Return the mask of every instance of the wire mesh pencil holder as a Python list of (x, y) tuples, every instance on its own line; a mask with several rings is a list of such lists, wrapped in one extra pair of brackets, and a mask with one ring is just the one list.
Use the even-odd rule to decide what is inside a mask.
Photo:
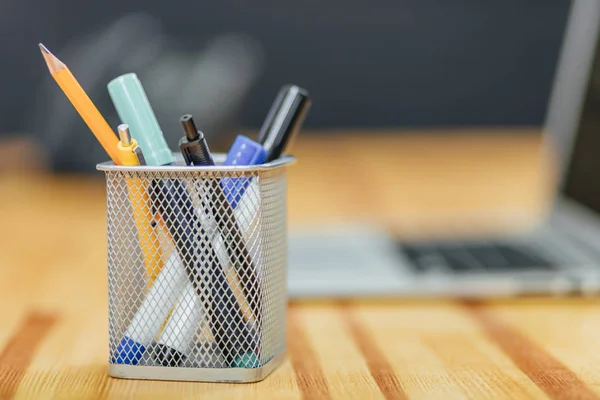
[(122, 378), (168, 380), (250, 382), (262, 380), (281, 363), (285, 355), (287, 230), (286, 219), (286, 167), (296, 160), (288, 155), (268, 164), (247, 167), (218, 165), (224, 155), (215, 155), (216, 167), (190, 167), (182, 165), (179, 156), (177, 165), (160, 167), (116, 166), (112, 163), (98, 164), (97, 168), (105, 172), (107, 197), (108, 280), (109, 298), (109, 375)]

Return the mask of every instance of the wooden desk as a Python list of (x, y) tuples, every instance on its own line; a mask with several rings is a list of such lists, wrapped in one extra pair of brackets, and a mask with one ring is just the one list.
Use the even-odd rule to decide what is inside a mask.
[[(308, 399), (431, 398), (507, 398), (600, 399), (600, 302), (595, 299), (533, 299), (479, 303), (442, 300), (414, 300), (293, 303), (289, 308), (288, 361), (262, 383), (242, 385), (117, 380), (107, 377), (107, 298), (103, 176), (99, 172), (96, 177), (0, 176), (0, 197), (2, 224), (0, 247), (0, 300), (0, 397), (113, 398), (304, 398)], [(292, 226), (324, 218), (335, 221), (351, 218), (383, 220), (393, 223), (406, 220), (406, 214), (427, 219), (429, 214), (444, 215), (457, 212), (486, 214), (490, 209), (498, 215), (524, 215), (541, 209), (548, 192), (547, 186), (533, 184), (540, 178), (539, 141), (534, 135), (473, 138), (462, 136), (436, 137), (432, 134), (420, 137), (373, 137), (372, 145), (364, 148), (357, 139), (338, 136), (325, 139), (300, 138), (296, 150), (300, 162), (290, 170), (290, 216)], [(337, 152), (339, 158), (328, 159), (329, 154)]]

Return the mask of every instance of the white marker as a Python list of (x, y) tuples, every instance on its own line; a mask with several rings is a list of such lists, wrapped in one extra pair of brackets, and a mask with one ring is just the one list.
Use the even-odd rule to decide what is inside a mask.
[(161, 364), (165, 366), (178, 366), (193, 350), (197, 332), (202, 320), (202, 306), (192, 284), (188, 282), (179, 300), (174, 308), (168, 321), (157, 343), (156, 351), (157, 357)]
[(176, 301), (179, 295), (188, 281), (184, 267), (176, 251), (173, 251), (164, 265), (127, 328), (114, 356), (112, 362), (118, 364), (128, 364), (137, 365), (146, 349), (146, 348), (155, 337)]

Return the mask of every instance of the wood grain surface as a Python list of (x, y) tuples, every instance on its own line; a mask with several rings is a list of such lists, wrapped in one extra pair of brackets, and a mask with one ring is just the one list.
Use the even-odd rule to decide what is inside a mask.
[[(105, 220), (105, 198), (102, 173), (91, 177), (12, 174), (0, 175), (1, 232), (0, 249), (0, 322), (0, 398), (112, 398), (439, 399), (533, 399), (600, 399), (600, 302), (595, 298), (535, 298), (481, 302), (441, 299), (419, 300), (414, 299), (294, 302), (290, 304), (288, 318), (288, 356), (284, 364), (262, 382), (248, 385), (121, 380), (107, 377), (108, 333)], [(439, 233), (460, 216), (472, 218), (471, 229), (502, 229), (513, 223), (528, 223), (538, 218), (546, 206), (551, 187), (538, 136), (534, 131), (480, 136), (473, 132), (438, 133), (429, 131), (420, 135), (359, 134), (351, 135), (335, 134), (324, 139), (303, 135), (294, 150), (300, 162), (289, 170), (289, 213), (291, 229), (305, 223), (369, 220), (385, 223), (402, 234)], [(417, 221), (420, 230), (409, 230)]]

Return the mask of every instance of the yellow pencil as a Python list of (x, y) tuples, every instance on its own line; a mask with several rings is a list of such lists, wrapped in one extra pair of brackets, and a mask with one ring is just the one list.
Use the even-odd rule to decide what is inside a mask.
[(119, 164), (118, 140), (114, 132), (64, 63), (54, 56), (41, 42), (39, 46), (52, 76), (100, 143), (115, 164)]
[[(138, 165), (138, 159), (134, 153), (127, 154), (127, 149), (122, 146), (114, 132), (82, 88), (65, 64), (50, 52), (44, 45), (39, 43), (40, 49), (52, 76), (115, 164), (120, 165)], [(163, 266), (158, 235), (151, 223), (152, 219), (149, 203), (149, 199), (146, 189), (140, 180), (127, 179), (130, 199), (134, 213), (134, 218), (138, 232), (138, 236), (144, 257), (144, 263), (148, 273), (149, 282), (152, 282)]]

